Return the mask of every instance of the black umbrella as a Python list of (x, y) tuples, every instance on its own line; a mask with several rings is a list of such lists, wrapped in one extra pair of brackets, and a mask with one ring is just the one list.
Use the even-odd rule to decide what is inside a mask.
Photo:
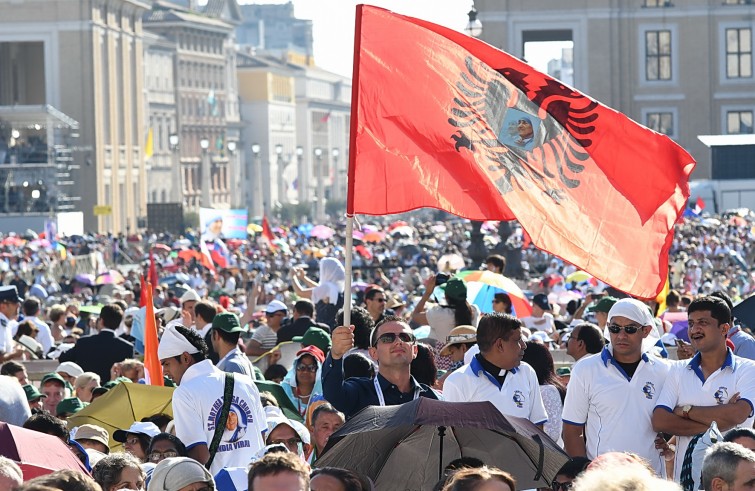
[(748, 327), (755, 328), (755, 294), (745, 299), (733, 307), (732, 315)]
[(432, 489), (446, 467), (450, 462), (463, 456), (478, 458), (488, 465), (497, 467), (510, 473), (517, 479), (517, 487), (521, 489), (549, 486), (558, 471), (569, 458), (558, 445), (528, 420), (503, 415), (489, 402), (456, 403), (420, 398), (402, 405), (385, 407), (371, 406), (359, 412), (331, 437), (323, 454), (315, 463), (315, 467), (331, 466), (345, 468), (368, 476), (375, 482), (377, 491), (422, 490)]

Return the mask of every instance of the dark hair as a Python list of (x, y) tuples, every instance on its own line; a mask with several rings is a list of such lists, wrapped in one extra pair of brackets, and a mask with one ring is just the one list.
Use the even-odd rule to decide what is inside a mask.
[(25, 369), (24, 365), (13, 360), (12, 360), (3, 364), (0, 368), (0, 375), (4, 375), (13, 376), (19, 372), (23, 371)]
[(152, 438), (148, 446), (146, 454), (149, 455), (152, 451), (155, 443), (161, 441), (169, 441), (174, 445), (176, 450), (180, 457), (188, 457), (188, 452), (184, 443), (177, 437), (169, 433), (164, 432), (156, 435)]
[(505, 313), (512, 314), (512, 302), (510, 297), (507, 293), (503, 292), (499, 292), (494, 295), (494, 299), (503, 302), (506, 306)]
[(266, 380), (272, 380), (276, 378), (284, 378), (287, 374), (287, 369), (283, 366), (279, 364), (273, 364), (268, 367), (265, 372), (264, 376)]
[(584, 457), (573, 457), (562, 466), (556, 474), (557, 475), (563, 475), (573, 479), (577, 478), (587, 467), (590, 463), (592, 461)]
[(128, 308), (128, 304), (123, 300), (118, 299), (114, 300), (113, 299), (112, 303), (119, 306), (124, 312), (125, 314), (125, 310)]
[(372, 286), (368, 288), (365, 294), (365, 300), (371, 300), (379, 293), (383, 293), (381, 294), (385, 295), (385, 290), (381, 287), (374, 285), (372, 285)]
[(734, 306), (733, 307), (733, 302), (729, 295), (725, 292), (721, 290), (716, 290), (710, 294), (710, 296), (720, 298), (726, 303), (730, 310), (733, 310)]
[(742, 438), (749, 438), (755, 440), (755, 431), (753, 428), (745, 427), (739, 428), (734, 428), (725, 433), (723, 441), (732, 442), (737, 439)]
[(513, 331), (522, 327), (522, 323), (519, 319), (509, 314), (493, 312), (483, 315), (479, 322), (477, 332), (477, 343), (481, 352), (484, 353), (491, 349), (496, 340), (500, 338), (508, 341)]
[(25, 299), (22, 306), (23, 311), (25, 316), (30, 317), (35, 316), (39, 313), (40, 307), (40, 303), (38, 299), (34, 297), (30, 297)]
[(274, 476), (284, 472), (291, 472), (297, 474), (309, 490), (309, 470), (305, 463), (295, 454), (288, 452), (276, 452), (264, 456), (262, 459), (256, 461), (250, 466), (248, 474), (248, 491), (254, 491), (254, 479), (257, 477)]
[[(350, 323), (356, 327), (353, 332), (354, 338), (354, 344), (357, 349), (367, 349), (371, 346), (370, 339), (371, 333), (375, 326), (374, 320), (367, 309), (360, 307), (352, 307)], [(336, 325), (343, 325), (344, 317), (344, 312), (341, 308), (336, 315)]]
[(552, 385), (558, 390), (563, 403), (566, 393), (566, 389), (557, 376), (555, 372), (555, 368), (553, 358), (546, 345), (528, 340), (522, 361), (526, 363), (532, 367), (536, 373), (539, 385)]
[(678, 291), (674, 290), (670, 290), (667, 295), (666, 298), (666, 302), (667, 306), (678, 306), (681, 300), (681, 296)]
[(409, 326), (406, 320), (398, 316), (392, 315), (386, 315), (380, 322), (376, 324), (374, 329), (372, 331), (370, 338), (370, 346), (375, 346), (377, 343), (377, 334), (380, 328), (384, 325), (388, 323), (394, 322), (403, 324)]
[(324, 475), (329, 476), (337, 480), (343, 485), (343, 489), (350, 491), (371, 491), (372, 487), (369, 482), (367, 482), (365, 478), (354, 472), (346, 469), (331, 467), (323, 467), (312, 470), (310, 478), (313, 478), (319, 475)]
[(198, 301), (194, 306), (194, 310), (195, 316), (201, 317), (206, 323), (211, 323), (217, 313), (217, 309), (213, 303), (208, 301)]
[(434, 358), (435, 357), (432, 349), (428, 344), (422, 343), (417, 343), (417, 355), (412, 361), (410, 367), (411, 374), (417, 381), (430, 387), (434, 386), (437, 380), (437, 370)]
[(33, 415), (23, 423), (23, 428), (55, 436), (67, 443), (69, 440), (69, 431), (67, 427), (66, 422), (58, 418), (47, 412), (43, 412), (38, 414)]
[(491, 264), (498, 269), (502, 274), (505, 269), (506, 265), (506, 259), (502, 255), (494, 254), (488, 256), (485, 261), (486, 264)]
[(340, 417), (346, 419), (343, 413), (339, 411), (333, 406), (329, 403), (325, 402), (316, 407), (312, 412), (311, 417), (311, 424), (313, 428), (317, 420), (322, 413), (339, 415)]
[(67, 469), (65, 470), (60, 470), (28, 480), (19, 489), (19, 491), (49, 489), (71, 491), (100, 491), (99, 485), (91, 477), (81, 472)]
[(145, 472), (141, 469), (141, 462), (131, 454), (123, 452), (109, 454), (102, 458), (92, 469), (92, 476), (97, 483), (106, 491), (118, 483), (122, 472), (127, 467), (137, 468), (143, 477)]
[(20, 337), (25, 335), (28, 336), (33, 337), (32, 335), (35, 330), (38, 330), (37, 326), (30, 320), (25, 320), (20, 322), (17, 327), (17, 331), (13, 339), (17, 341)]
[(111, 303), (102, 307), (101, 311), (99, 315), (105, 328), (113, 330), (117, 329), (120, 325), (123, 319), (124, 314), (122, 309), (116, 304)]
[(703, 311), (710, 311), (713, 318), (717, 320), (719, 324), (731, 323), (731, 311), (726, 302), (719, 297), (715, 296), (703, 296), (692, 301), (687, 309), (688, 315), (694, 312)]
[[(195, 362), (200, 362), (207, 359), (208, 353), (207, 345), (200, 335), (195, 331), (176, 324), (175, 328), (178, 333), (185, 337), (190, 344), (200, 351), (191, 355)], [(180, 355), (178, 355), (175, 359), (180, 359)]]
[(587, 352), (591, 354), (595, 354), (601, 352), (605, 345), (605, 338), (597, 325), (587, 322), (577, 324), (574, 329), (579, 328), (576, 339), (584, 342)]
[(174, 419), (167, 414), (163, 413), (159, 413), (153, 415), (142, 418), (140, 422), (151, 422), (155, 424), (158, 428), (163, 429)]
[(212, 328), (212, 332), (216, 333), (224, 343), (229, 344), (233, 346), (237, 346), (241, 332), (237, 331), (238, 332), (228, 332), (218, 328)]
[(443, 307), (451, 309), (454, 311), (454, 327), (464, 325), (473, 325), (473, 316), (474, 312), (467, 302), (466, 298), (453, 298), (446, 295), (446, 301), (448, 305)]
[(293, 305), (293, 310), (299, 314), (309, 317), (313, 317), (315, 312), (314, 305), (311, 300), (307, 299), (300, 299)]
[(375, 376), (375, 365), (362, 353), (354, 352), (356, 353), (351, 353), (343, 358), (343, 376), (344, 380), (357, 377), (372, 378)]

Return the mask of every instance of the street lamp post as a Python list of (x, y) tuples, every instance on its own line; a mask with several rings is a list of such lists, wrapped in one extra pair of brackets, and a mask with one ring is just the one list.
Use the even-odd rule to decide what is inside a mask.
[(331, 193), (332, 199), (336, 202), (340, 202), (341, 197), (340, 188), (340, 181), (338, 167), (338, 159), (340, 152), (338, 148), (333, 148), (331, 153), (333, 161), (333, 169), (332, 186)]
[(252, 176), (253, 182), (251, 187), (253, 191), (252, 202), (252, 212), (254, 216), (260, 216), (262, 213), (261, 168), (260, 154), (261, 148), (259, 144), (253, 142), (251, 149), (252, 150), (253, 162)]
[[(237, 172), (237, 155), (236, 157), (237, 143), (234, 139), (227, 142), (227, 148), (229, 153), (229, 157), (226, 169), (223, 173), (224, 180), (223, 183), (223, 188), (225, 192), (230, 193), (231, 189), (230, 183), (228, 181), (228, 177), (231, 172), (229, 171)], [(234, 199), (238, 199), (241, 195), (236, 188), (234, 191)], [(239, 177), (238, 179), (234, 179), (237, 187), (241, 180)], [(226, 202), (231, 203), (230, 195)]]
[(181, 166), (179, 155), (179, 136), (176, 132), (169, 135), (169, 144), (172, 155), (172, 172), (173, 177), (172, 194), (171, 198), (173, 202), (183, 204), (184, 189), (182, 175), (183, 177), (183, 170)]
[(283, 144), (276, 144), (275, 147), (276, 158), (276, 162), (278, 178), (278, 186), (277, 199), (278, 203), (283, 203), (284, 199), (285, 189), (284, 175), (283, 148)]
[(297, 195), (299, 203), (303, 203), (306, 199), (305, 192), (306, 186), (304, 185), (303, 162), (303, 158), (304, 150), (302, 146), (296, 146), (297, 170), (297, 175), (296, 179), (297, 185)]
[(200, 141), (200, 146), (202, 150), (200, 174), (201, 198), (201, 206), (211, 208), (211, 184), (210, 165), (209, 161), (210, 157), (209, 152), (209, 139), (203, 137)]
[(316, 160), (316, 169), (317, 195), (315, 218), (321, 222), (324, 218), (324, 205), (325, 201), (324, 196), (324, 179), (322, 169), (322, 158), (323, 150), (319, 147), (314, 148), (314, 153)]

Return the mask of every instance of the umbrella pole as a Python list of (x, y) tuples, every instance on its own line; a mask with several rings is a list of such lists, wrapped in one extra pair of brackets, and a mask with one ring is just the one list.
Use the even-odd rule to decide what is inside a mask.
[(439, 469), (438, 480), (440, 480), (443, 476), (444, 465), (443, 464), (444, 440), (445, 432), (447, 427), (442, 426), (438, 426), (438, 434), (440, 439), (439, 444)]

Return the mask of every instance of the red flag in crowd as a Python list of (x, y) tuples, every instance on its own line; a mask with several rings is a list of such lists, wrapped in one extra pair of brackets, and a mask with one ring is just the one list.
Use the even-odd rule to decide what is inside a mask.
[(158, 277), (152, 249), (150, 249), (149, 256), (149, 268), (147, 282), (151, 285), (150, 296), (154, 292), (154, 288), (158, 285)]
[(162, 386), (164, 385), (163, 372), (158, 356), (158, 337), (155, 317), (151, 283), (147, 282), (143, 292), (145, 292), (146, 307), (144, 331), (144, 344), (145, 348), (144, 361), (145, 373), (147, 384)]
[(518, 220), (538, 247), (562, 258), (615, 287), (642, 298), (655, 297), (665, 282), (674, 225), (689, 195), (688, 180), (695, 163), (690, 155), (666, 136), (658, 134), (484, 42), (431, 23), (362, 4), (357, 11), (347, 213), (379, 215), (398, 213), (429, 206), (474, 220)]
[(214, 273), (216, 272), (216, 268), (209, 250), (204, 240), (200, 238), (200, 250), (202, 254), (202, 258), (201, 263), (204, 267), (210, 270)]
[[(147, 293), (146, 295), (147, 287), (147, 283), (143, 275), (140, 275), (140, 291), (139, 308), (144, 307), (146, 306), (147, 298)], [(151, 292), (150, 290), (150, 294), (151, 296)]]
[(262, 225), (262, 238), (266, 243), (268, 248), (273, 251), (278, 251), (278, 246), (273, 243), (275, 237), (272, 231), (268, 220), (266, 216), (263, 216)]
[(697, 215), (700, 215), (705, 208), (705, 204), (704, 200), (700, 197), (698, 197), (695, 203), (695, 207), (694, 210)]

